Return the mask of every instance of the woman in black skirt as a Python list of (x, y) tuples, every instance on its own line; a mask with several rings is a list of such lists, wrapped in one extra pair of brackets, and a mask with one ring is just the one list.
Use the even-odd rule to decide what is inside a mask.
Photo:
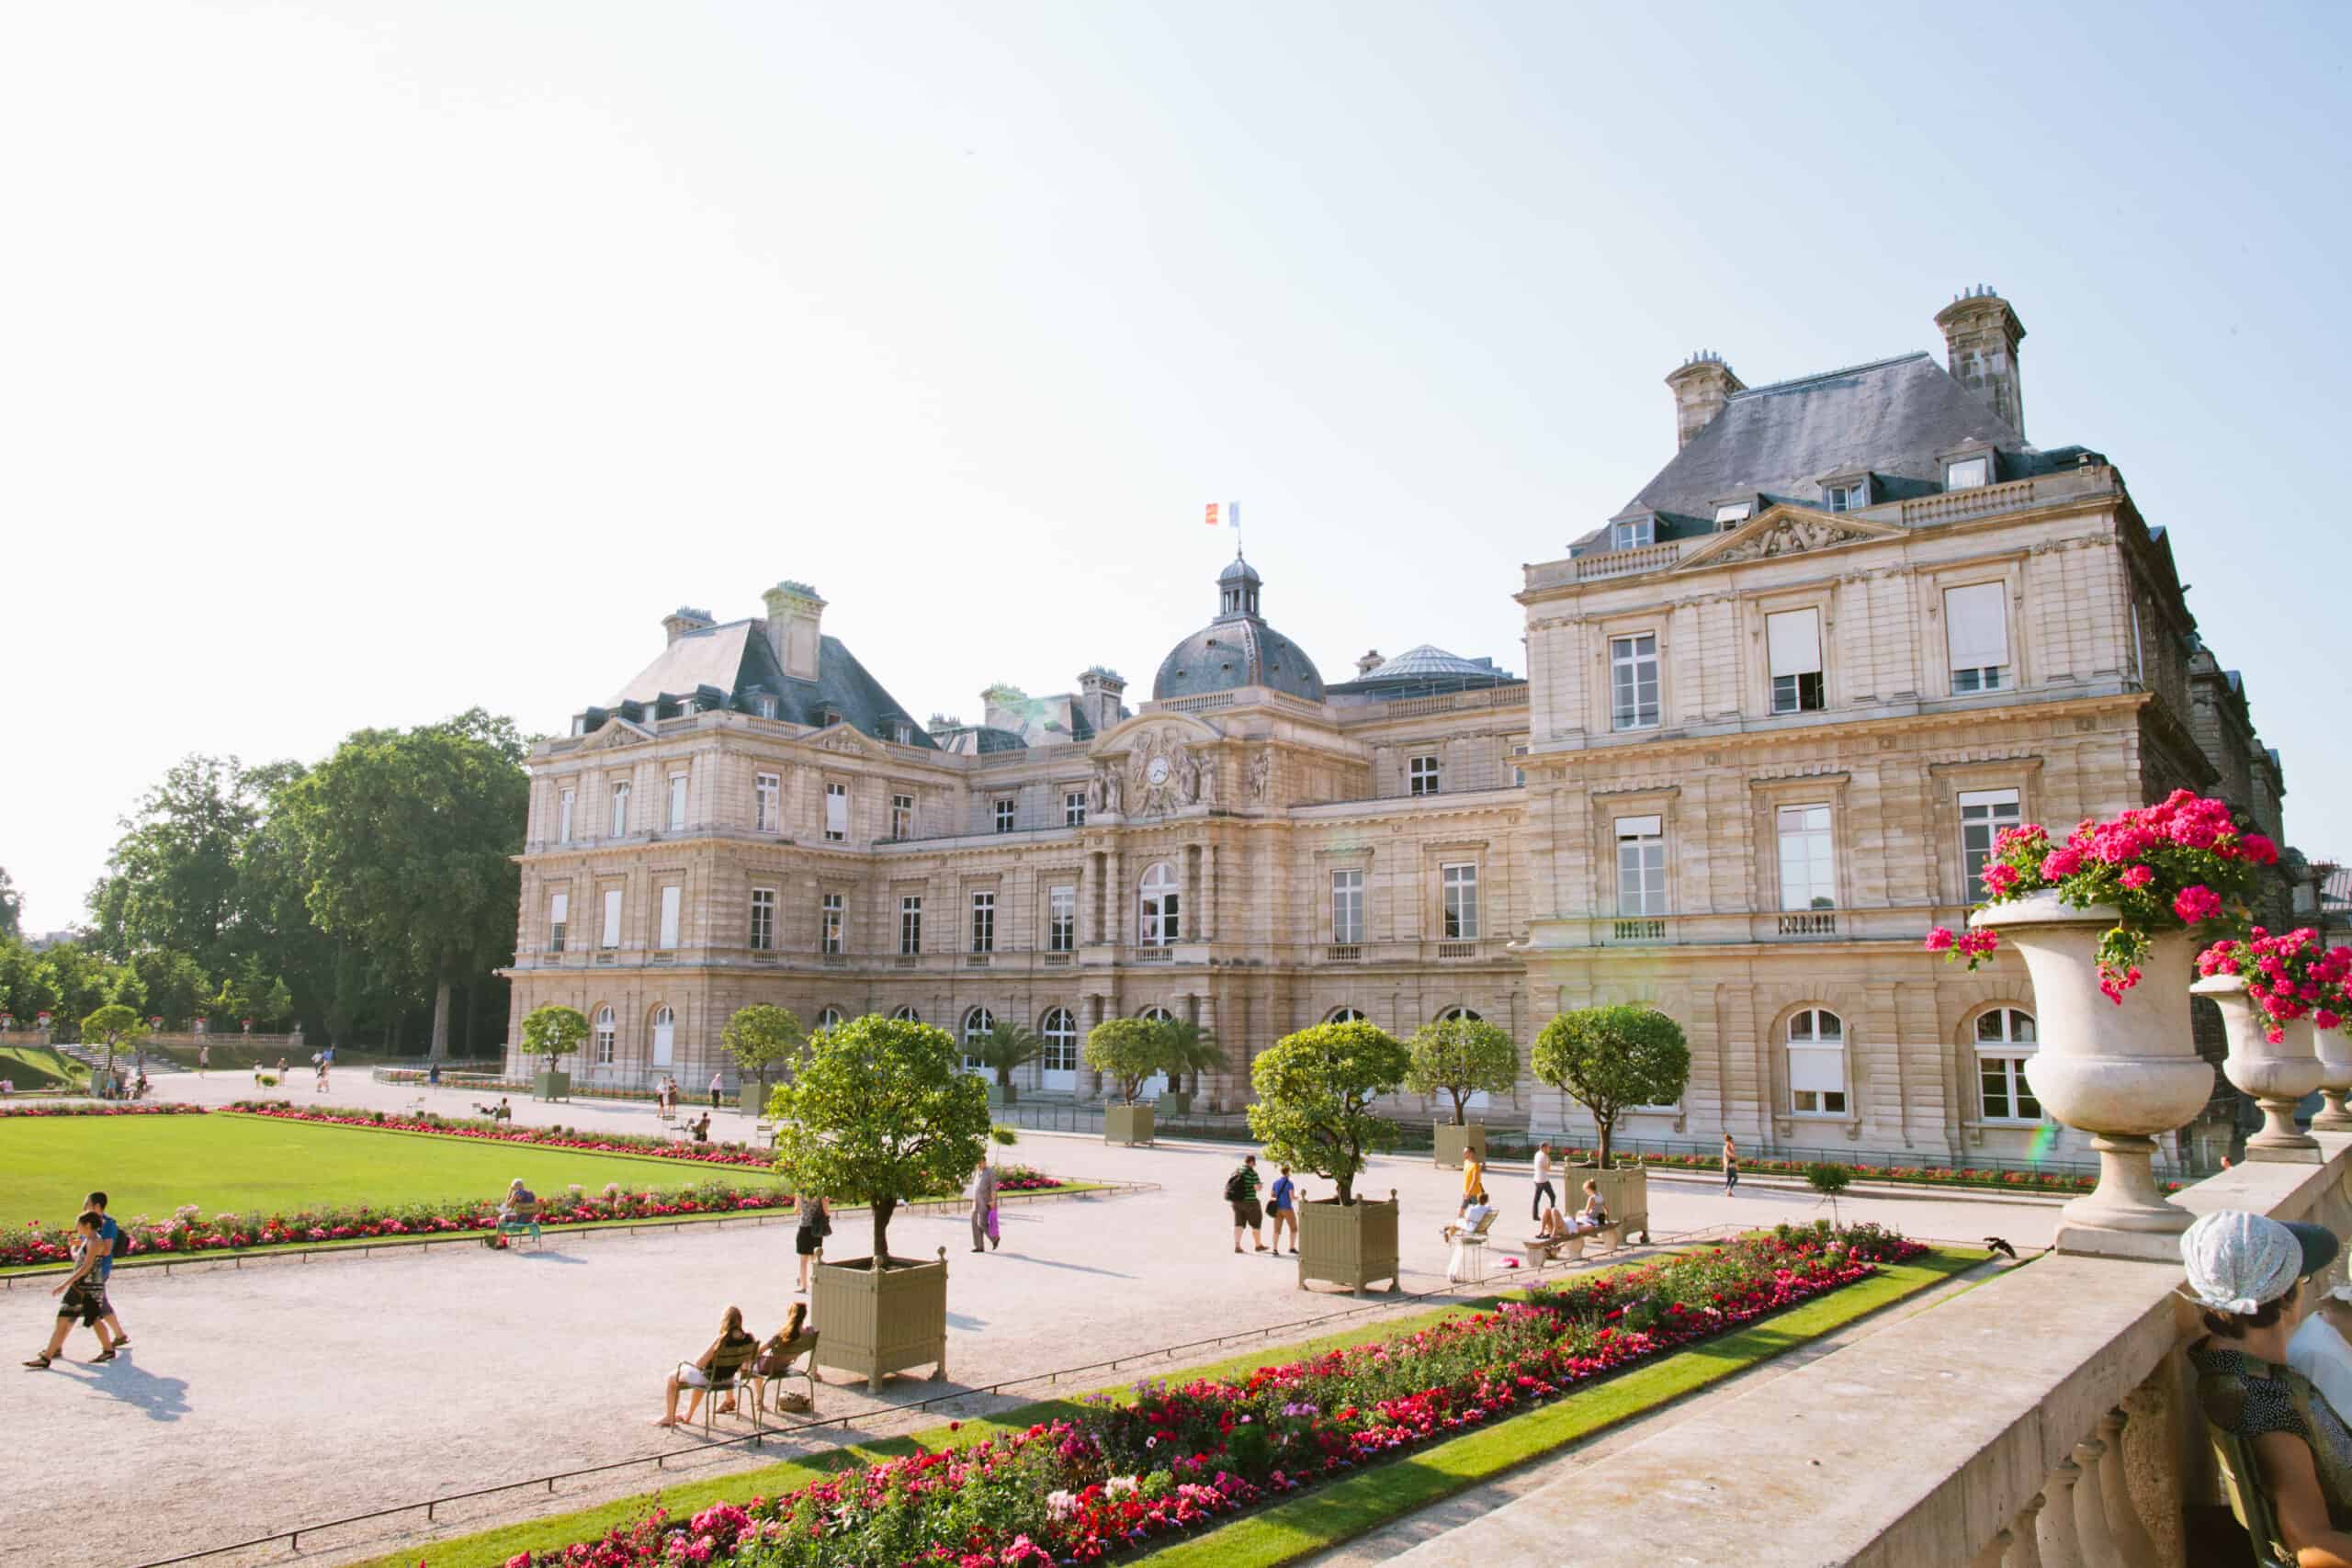
[(796, 1293), (805, 1294), (808, 1289), (812, 1265), (819, 1260), (824, 1240), (831, 1233), (830, 1211), (822, 1195), (804, 1195), (796, 1239), (796, 1247), (799, 1263), (799, 1275)]

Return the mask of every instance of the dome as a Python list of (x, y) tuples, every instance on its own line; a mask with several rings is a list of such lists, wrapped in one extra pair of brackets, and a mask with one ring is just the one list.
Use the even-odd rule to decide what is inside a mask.
[(1473, 677), (1492, 677), (1498, 673), (1490, 660), (1471, 660), (1426, 643), (1385, 661), (1361, 677), (1364, 680), (1411, 679), (1450, 676)]
[(1314, 663), (1297, 645), (1267, 625), (1259, 613), (1260, 574), (1238, 555), (1219, 574), (1220, 613), (1216, 620), (1177, 644), (1160, 663), (1152, 690), (1156, 701), (1261, 685), (1317, 703), (1325, 700), (1324, 683)]

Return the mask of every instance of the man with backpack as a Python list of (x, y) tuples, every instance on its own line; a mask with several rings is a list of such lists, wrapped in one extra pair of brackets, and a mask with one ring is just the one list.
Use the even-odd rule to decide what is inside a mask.
[(128, 1341), (128, 1336), (111, 1304), (108, 1288), (113, 1259), (129, 1254), (129, 1237), (107, 1213), (108, 1195), (101, 1190), (86, 1195), (84, 1210), (98, 1216), (101, 1245), (96, 1283), (104, 1322), (112, 1332), (113, 1341), (96, 1359), (109, 1360)]
[(1224, 1197), (1230, 1206), (1234, 1221), (1234, 1252), (1242, 1253), (1241, 1238), (1245, 1229), (1250, 1233), (1257, 1251), (1265, 1252), (1267, 1248), (1261, 1234), (1262, 1215), (1259, 1195), (1261, 1177), (1256, 1168), (1256, 1156), (1252, 1154), (1244, 1156), (1243, 1162), (1228, 1178), (1224, 1190)]

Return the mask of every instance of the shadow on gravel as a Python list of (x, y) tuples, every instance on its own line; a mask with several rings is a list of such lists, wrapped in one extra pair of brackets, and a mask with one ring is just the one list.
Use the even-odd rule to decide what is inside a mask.
[(93, 1391), (141, 1410), (151, 1421), (175, 1422), (191, 1408), (187, 1398), (187, 1382), (146, 1373), (127, 1359), (119, 1359), (99, 1367), (76, 1366), (70, 1374)]

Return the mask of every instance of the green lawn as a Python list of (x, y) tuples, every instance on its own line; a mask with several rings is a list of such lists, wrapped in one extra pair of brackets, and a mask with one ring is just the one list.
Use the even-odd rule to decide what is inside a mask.
[(199, 1115), (0, 1118), (0, 1224), (69, 1223), (92, 1188), (107, 1190), (112, 1213), (163, 1218), (182, 1204), (196, 1203), (208, 1213), (494, 1198), (517, 1176), (544, 1195), (575, 1182), (593, 1190), (616, 1180), (635, 1190), (683, 1188), (713, 1179), (750, 1186), (764, 1179), (759, 1169), (485, 1143), (461, 1138), (282, 1122), (217, 1113)]
[(0, 1078), (11, 1079), (17, 1092), (62, 1086), (86, 1087), (88, 1071), (53, 1047), (40, 1045), (0, 1045)]

